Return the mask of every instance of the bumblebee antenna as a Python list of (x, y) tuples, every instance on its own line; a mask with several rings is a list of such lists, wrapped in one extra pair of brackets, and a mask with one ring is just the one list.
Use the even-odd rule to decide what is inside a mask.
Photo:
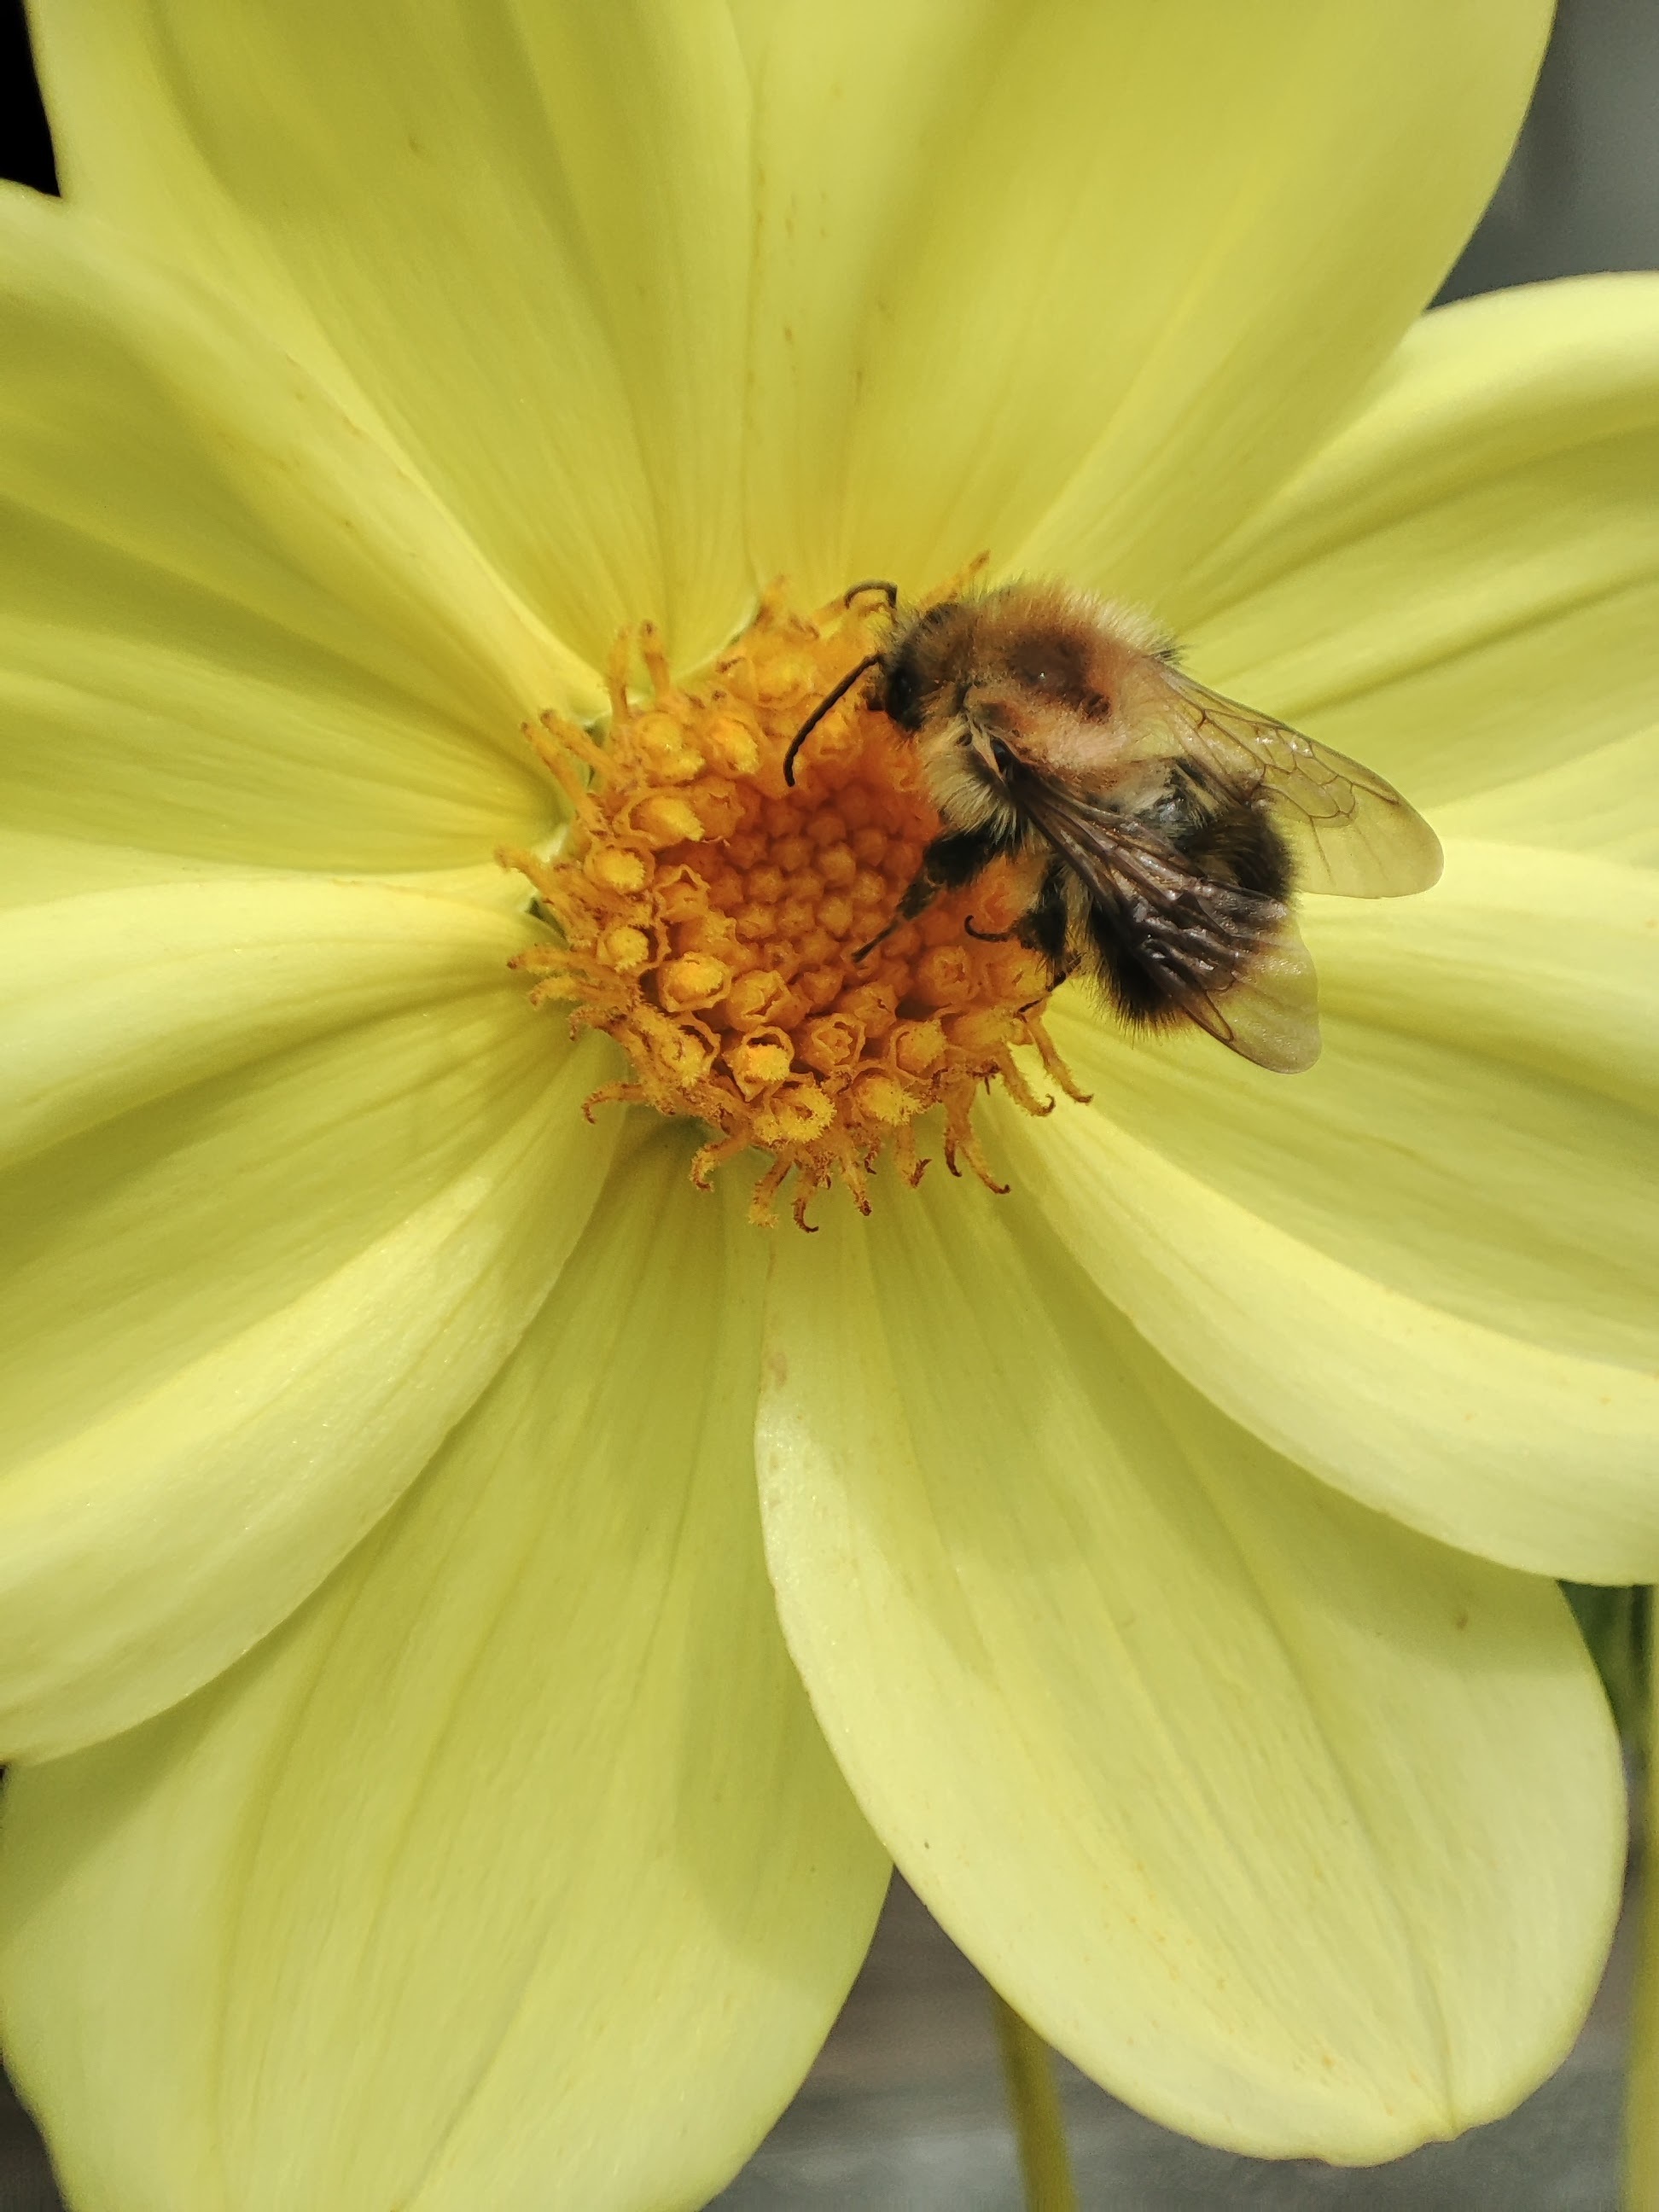
[(849, 586), (843, 595), (842, 605), (849, 607), (855, 598), (865, 592), (878, 592), (885, 595), (890, 611), (896, 610), (899, 595), (897, 585), (890, 580), (866, 579)]
[(804, 743), (822, 720), (870, 669), (880, 664), (883, 655), (879, 653), (872, 653), (856, 665), (836, 685), (818, 705), (796, 733), (785, 757), (783, 769), (786, 784), (793, 787), (795, 781), (794, 763)]

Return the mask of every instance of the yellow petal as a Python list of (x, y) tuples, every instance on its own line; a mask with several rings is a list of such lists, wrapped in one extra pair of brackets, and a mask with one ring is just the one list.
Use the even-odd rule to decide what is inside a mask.
[(750, 1451), (763, 1243), (687, 1185), (685, 1147), (668, 1141), (605, 1199), (556, 1291), (500, 1378), (409, 1498), (292, 1624), (195, 1701), (114, 1743), (12, 1778), (0, 1911), (0, 1972), (9, 2051), (78, 2208), (253, 2212), (653, 2212), (702, 2203), (751, 2148), (807, 2066), (864, 1952), (888, 1869), (828, 1754), (778, 1636), (755, 1520)]
[[(267, 888), (277, 879), (270, 872), (252, 879), (246, 869), (222, 862), (10, 828), (0, 822), (0, 910), (53, 904), (67, 896), (210, 883), (232, 889), (256, 880)], [(492, 857), (459, 868), (375, 872), (365, 878), (342, 874), (334, 882), (416, 891), (422, 895), (483, 907), (498, 915), (517, 916), (521, 926), (528, 898), (524, 877), (503, 867)]]
[(1652, 858), (1659, 828), (1659, 276), (1589, 277), (1470, 301), (1427, 316), (1401, 348), (1366, 407), (1249, 526), (1218, 548), (1190, 586), (1200, 618), (1188, 643), (1191, 665), (1209, 679), (1381, 769), (1450, 834)]
[(34, 19), (61, 171), (69, 196), (245, 297), (309, 362), (362, 392), (447, 504), (562, 639), (600, 661), (617, 626), (650, 612), (668, 625), (681, 658), (697, 659), (731, 630), (751, 591), (740, 516), (743, 362), (750, 246), (747, 81), (723, 11), (709, 0), (608, 0), (605, 7), (417, 6), (386, 0), (339, 9), (316, 0), (258, 0), (228, 12), (214, 0), (167, 0), (161, 6), (60, 0)]
[(988, 544), (1000, 566), (1070, 574), (1182, 615), (1184, 572), (1279, 482), (1352, 396), (1433, 292), (1498, 177), (1525, 104), (1550, 11), (1537, 0), (1307, 8), (1303, 0), (1115, 0), (1084, 9), (1062, 0), (991, 0), (975, 6), (844, 4), (744, 11), (757, 80), (757, 246), (751, 512), (757, 561), (826, 592), (870, 573), (921, 588)]
[(1133, 1046), (1076, 1010), (1055, 1012), (1052, 1030), (1096, 1103), (1028, 1131), (1006, 1116), (1001, 1157), (1102, 1289), (1183, 1375), (1259, 1435), (1328, 1480), (1436, 1536), (1514, 1565), (1593, 1581), (1649, 1581), (1659, 1574), (1659, 1384), (1651, 1359), (1659, 1252), (1652, 1104), (1659, 1076), (1659, 912), (1652, 876), (1587, 858), (1451, 843), (1443, 884), (1419, 899), (1384, 902), (1310, 900), (1302, 917), (1320, 975), (1325, 1050), (1316, 1067), (1290, 1080), (1251, 1069), (1199, 1036)]
[(533, 620), (371, 424), (223, 303), (160, 270), (74, 210), (9, 187), (0, 192), (0, 284), (9, 329), (0, 380), (6, 436), (0, 442), (0, 787), (8, 830), (249, 866), (407, 869), (476, 863), (501, 840), (543, 836), (553, 809), (519, 731), (524, 716), (571, 694), (577, 665)]
[(51, 904), (68, 896), (102, 890), (119, 890), (207, 881), (246, 882), (248, 871), (224, 863), (188, 860), (155, 851), (9, 827), (0, 821), (0, 910)]
[(13, 910), (0, 917), (0, 1011), (8, 1050), (0, 1069), (0, 1159), (8, 1164), (99, 1122), (298, 1044), (417, 1004), (428, 1007), (475, 992), (531, 939), (528, 924), (475, 906), (385, 886), (289, 877), (132, 887)]
[[(108, 967), (137, 1003), (116, 1012), (94, 948), (98, 915), (119, 943), (110, 899), (58, 913), (68, 957), (56, 992), (32, 975), (31, 1054), (8, 1077), (17, 1159), (0, 1180), (0, 1337), (6, 1471), (0, 1481), (0, 1739), (9, 1755), (59, 1749), (127, 1726), (216, 1674), (305, 1597), (405, 1487), (514, 1344), (581, 1229), (601, 1182), (613, 1129), (587, 1127), (579, 1102), (610, 1071), (601, 1045), (568, 1052), (501, 966), (508, 925), (480, 911), (413, 895), (295, 885), (245, 892), (250, 923), (240, 947), (213, 946), (200, 913), (187, 926), (180, 908), (198, 891), (223, 915), (217, 885), (134, 895), (140, 932)], [(100, 1024), (110, 1027), (113, 1081), (96, 1064)], [(73, 1133), (39, 1151), (58, 1116)]]
[(1621, 1779), (1607, 1710), (1555, 1588), (1443, 1549), (1317, 1485), (1228, 1423), (1114, 1314), (1020, 1202), (932, 1182), (863, 1226), (831, 1215), (816, 1244), (777, 1243), (757, 1439), (770, 1560), (787, 1637), (828, 1737), (871, 1822), (949, 1931), (1038, 2030), (1109, 2087), (1170, 2125), (1255, 2154), (1378, 2160), (1504, 2110), (1559, 2060), (1594, 1988), (1616, 1906), (1625, 1828)]

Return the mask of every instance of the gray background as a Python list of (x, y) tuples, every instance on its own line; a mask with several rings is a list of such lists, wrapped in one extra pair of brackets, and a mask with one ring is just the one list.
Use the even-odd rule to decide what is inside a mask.
[[(724, 2212), (1018, 2212), (1022, 2200), (987, 1995), (976, 1974), (902, 1885), (896, 1882), (870, 1958), (842, 2018), (799, 2096), (741, 2175), (716, 2202)], [(1603, 1990), (1577, 2048), (1556, 2076), (1506, 2121), (1379, 2169), (1268, 2164), (1208, 2150), (1154, 2126), (1066, 2067), (1061, 2069), (1082, 2205), (1105, 2212), (1208, 2212), (1237, 2206), (1307, 2212), (1616, 2212), (1621, 2063), (1632, 1947), (1628, 1910)], [(1582, 270), (1659, 266), (1659, 0), (1564, 0), (1531, 113), (1490, 210), (1443, 289), (1442, 299)], [(0, 173), (50, 188), (50, 152), (32, 101), (16, 0), (0, 3)], [(60, 2212), (44, 2156), (28, 2120), (0, 2086), (0, 2212)]]

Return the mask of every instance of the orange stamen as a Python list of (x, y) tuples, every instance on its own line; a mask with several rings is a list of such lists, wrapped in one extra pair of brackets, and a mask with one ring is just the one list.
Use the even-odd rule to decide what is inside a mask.
[(883, 935), (940, 825), (908, 739), (855, 689), (812, 732), (788, 787), (781, 767), (793, 734), (841, 678), (884, 639), (878, 599), (795, 615), (775, 586), (750, 629), (720, 658), (706, 683), (678, 685), (651, 624), (636, 633), (652, 694), (643, 704), (627, 694), (633, 645), (624, 634), (607, 667), (613, 714), (607, 743), (550, 713), (526, 735), (570, 800), (574, 820), (564, 852), (550, 860), (514, 848), (498, 857), (528, 877), (564, 940), (529, 947), (512, 964), (538, 976), (531, 1000), (573, 1001), (572, 1026), (603, 1028), (624, 1050), (634, 1079), (605, 1085), (586, 1104), (639, 1103), (701, 1121), (713, 1133), (692, 1164), (697, 1186), (745, 1149), (771, 1154), (751, 1199), (750, 1219), (770, 1226), (775, 1198), (793, 1173), (794, 1218), (834, 1180), (867, 1212), (867, 1179), (885, 1152), (913, 1187), (927, 1164), (916, 1150), (918, 1120), (942, 1109), (945, 1161), (954, 1174), (960, 1158), (991, 1190), (1001, 1192), (970, 1122), (978, 1086), (998, 1079), (1025, 1112), (1047, 1114), (1011, 1054), (1030, 1044), (1058, 1089), (1083, 1097), (1042, 1025), (1051, 983), (1045, 960), (1015, 940), (981, 937), (1017, 920), (1016, 892), (998, 863), (963, 891), (943, 895), (917, 920)]

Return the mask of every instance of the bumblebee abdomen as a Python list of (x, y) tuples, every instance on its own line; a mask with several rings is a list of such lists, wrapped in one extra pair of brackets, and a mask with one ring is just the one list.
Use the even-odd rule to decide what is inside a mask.
[(1233, 884), (1242, 890), (1278, 900), (1287, 899), (1293, 886), (1294, 871), (1287, 844), (1267, 813), (1258, 806), (1233, 805), (1223, 808), (1200, 822), (1177, 841), (1182, 852), (1212, 880)]
[(1098, 886), (1086, 896), (1081, 932), (1085, 946), (1084, 962), (1121, 1018), (1132, 1026), (1157, 1030), (1186, 1018), (1202, 1020), (1199, 1008), (1232, 990), (1247, 977), (1273, 941), (1285, 914), (1294, 873), (1285, 842), (1266, 812), (1240, 804), (1193, 820), (1182, 837), (1166, 848), (1193, 872), (1173, 896), (1115, 884), (1112, 896)]

